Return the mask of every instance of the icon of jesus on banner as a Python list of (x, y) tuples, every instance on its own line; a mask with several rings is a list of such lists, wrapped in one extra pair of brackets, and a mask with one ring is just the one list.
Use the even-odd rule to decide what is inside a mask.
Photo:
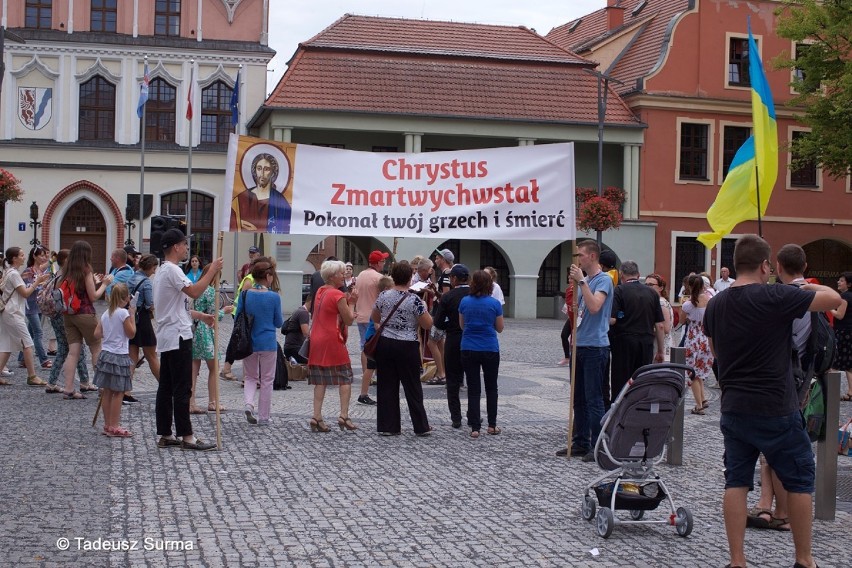
[[(246, 150), (242, 157), (240, 170), (243, 184), (247, 189), (238, 194), (232, 199), (231, 208), (230, 227), (231, 231), (280, 233), (290, 233), (291, 207), (282, 190), (286, 188), (291, 174), (290, 162), (282, 150), (271, 144), (255, 144)], [(279, 179), (284, 181), (283, 187), (277, 184)]]

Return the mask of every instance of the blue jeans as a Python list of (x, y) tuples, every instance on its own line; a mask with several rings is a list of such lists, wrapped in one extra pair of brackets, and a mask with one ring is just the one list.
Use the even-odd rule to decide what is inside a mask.
[(609, 358), (610, 347), (578, 347), (575, 365), (574, 406), (574, 426), (571, 447), (588, 451), (592, 449), (601, 431), (601, 420), (604, 414), (604, 389), (607, 385), (605, 371)]
[(480, 406), (481, 387), (480, 378), (480, 368), (485, 389), (488, 427), (496, 427), (496, 423), (498, 400), (498, 388), (497, 384), (500, 358), (500, 352), (461, 350), (461, 361), (468, 384), (468, 407), (467, 414), (468, 424), (473, 431), (479, 431), (482, 424)]
[[(27, 326), (34, 343), (35, 353), (38, 359), (38, 363), (43, 363), (48, 360), (48, 356), (43, 346), (43, 332), (41, 324), (41, 317), (39, 313), (26, 314)], [(23, 352), (20, 352), (18, 358), (19, 362), (23, 360)]]

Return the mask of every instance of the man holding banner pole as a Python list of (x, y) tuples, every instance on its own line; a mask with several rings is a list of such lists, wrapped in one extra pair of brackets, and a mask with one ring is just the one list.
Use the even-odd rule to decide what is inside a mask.
[(603, 390), (605, 386), (605, 371), (609, 356), (609, 343), (608, 334), (613, 292), (613, 281), (601, 268), (599, 261), (600, 249), (595, 241), (583, 241), (578, 247), (577, 263), (570, 266), (570, 277), (579, 291), (574, 342), (576, 346), (576, 357), (571, 365), (576, 381), (572, 387), (573, 393), (574, 424), (571, 448), (558, 451), (557, 455), (583, 456), (583, 462), (594, 461), (593, 446), (601, 430), (600, 422), (604, 412)]

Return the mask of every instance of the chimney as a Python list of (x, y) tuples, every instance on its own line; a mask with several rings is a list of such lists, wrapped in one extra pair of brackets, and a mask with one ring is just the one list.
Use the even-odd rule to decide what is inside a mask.
[(619, 5), (621, 0), (607, 0), (606, 14), (607, 22), (607, 30), (611, 31), (618, 28), (624, 24), (624, 12), (625, 8)]

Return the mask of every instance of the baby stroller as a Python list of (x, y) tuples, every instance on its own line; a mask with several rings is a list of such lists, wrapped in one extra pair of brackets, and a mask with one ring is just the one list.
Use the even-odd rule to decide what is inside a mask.
[[(606, 472), (590, 483), (585, 489), (582, 501), (581, 514), (586, 521), (596, 518), (596, 530), (601, 537), (608, 538), (616, 524), (672, 524), (680, 536), (685, 537), (691, 533), (693, 522), (691, 512), (685, 507), (676, 508), (666, 485), (653, 469), (662, 459), (676, 412), (684, 397), (686, 390), (685, 371), (692, 381), (695, 375), (694, 369), (685, 365), (665, 363), (642, 366), (637, 370), (621, 391), (603, 419), (602, 429), (594, 448), (595, 461)], [(655, 511), (663, 500), (668, 500), (670, 512), (667, 518), (656, 520), (643, 520), (646, 511)], [(630, 520), (616, 518), (614, 511), (629, 511)], [(596, 515), (595, 499), (589, 494), (593, 490), (596, 495), (599, 508)]]

